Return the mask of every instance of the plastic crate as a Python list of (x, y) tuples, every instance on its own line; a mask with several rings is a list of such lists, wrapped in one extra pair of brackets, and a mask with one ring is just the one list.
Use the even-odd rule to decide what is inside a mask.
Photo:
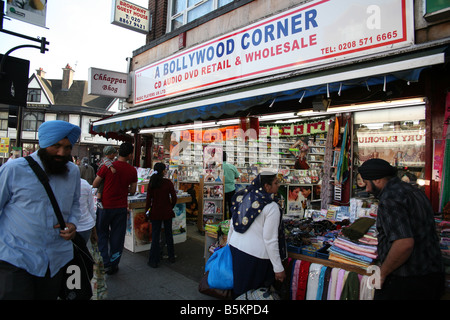
[(289, 252), (296, 253), (300, 254), (302, 250), (302, 247), (299, 247), (289, 244), (287, 245), (287, 249)]
[(314, 247), (306, 246), (302, 248), (301, 253), (301, 254), (313, 257), (316, 257), (316, 249)]

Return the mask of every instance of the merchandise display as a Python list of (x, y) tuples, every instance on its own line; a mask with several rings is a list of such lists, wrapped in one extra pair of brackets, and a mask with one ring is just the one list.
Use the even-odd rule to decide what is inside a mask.
[(353, 271), (349, 271), (342, 268), (325, 266), (319, 263), (312, 263), (306, 260), (290, 259), (288, 263), (288, 268), (290, 276), (289, 285), (290, 285), (289, 300), (373, 300), (374, 288), (368, 285), (369, 276), (364, 274), (359, 274)]

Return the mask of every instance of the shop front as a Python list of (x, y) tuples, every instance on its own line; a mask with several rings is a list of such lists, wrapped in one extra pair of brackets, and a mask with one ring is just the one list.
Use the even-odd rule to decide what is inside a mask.
[[(225, 243), (229, 223), (224, 191), (223, 156), (240, 171), (235, 183), (237, 190), (244, 188), (262, 171), (276, 172), (281, 183), (279, 195), (291, 258), (353, 271), (367, 277), (377, 254), (371, 251), (369, 257), (358, 259), (341, 253), (346, 241), (339, 236), (339, 230), (362, 218), (376, 219), (377, 201), (365, 192), (364, 183), (358, 174), (358, 167), (370, 158), (383, 158), (398, 169), (401, 179), (422, 188), (432, 203), (436, 214), (440, 213), (449, 199), (445, 192), (445, 176), (446, 133), (443, 129), (445, 112), (449, 107), (446, 97), (450, 83), (447, 59), (449, 39), (414, 45), (414, 33), (412, 1), (376, 1), (390, 6), (390, 24), (372, 28), (361, 27), (362, 23), (345, 20), (356, 8), (345, 10), (334, 1), (311, 1), (188, 49), (135, 69), (133, 107), (114, 116), (94, 123), (93, 130), (97, 132), (132, 132), (139, 151), (135, 166), (151, 168), (155, 162), (164, 162), (169, 170), (169, 175), (179, 192), (190, 196), (185, 208), (187, 221), (195, 223), (199, 231), (205, 233), (205, 260), (217, 248)], [(361, 241), (372, 249), (377, 246), (373, 226)], [(356, 35), (338, 30), (360, 30)]]

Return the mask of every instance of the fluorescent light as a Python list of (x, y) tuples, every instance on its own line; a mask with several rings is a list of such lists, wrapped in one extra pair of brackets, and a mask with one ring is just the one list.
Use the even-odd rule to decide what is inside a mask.
[(259, 117), (259, 121), (266, 121), (279, 120), (293, 118), (297, 117), (295, 112), (290, 112), (288, 113), (272, 114), (268, 115), (264, 115)]
[(376, 109), (380, 109), (400, 107), (410, 106), (417, 105), (423, 105), (425, 102), (425, 98), (410, 98), (412, 99), (394, 100), (395, 101), (378, 102), (362, 104), (355, 104), (344, 106), (334, 107), (330, 107), (327, 111), (319, 112), (315, 112), (311, 110), (306, 110), (297, 112), (297, 116), (303, 117), (323, 115), (340, 113), (347, 112), (353, 112), (371, 110)]

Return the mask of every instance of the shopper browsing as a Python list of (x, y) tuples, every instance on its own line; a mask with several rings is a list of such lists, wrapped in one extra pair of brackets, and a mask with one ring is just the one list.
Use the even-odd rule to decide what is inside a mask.
[(127, 162), (133, 160), (133, 144), (126, 142), (120, 145), (118, 160), (113, 163), (116, 173), (112, 173), (107, 166), (103, 166), (98, 172), (93, 184), (93, 188), (98, 188), (102, 180), (104, 180), (104, 187), (102, 197), (103, 209), (97, 209), (97, 216), (96, 227), (98, 238), (98, 244), (104, 263), (106, 273), (111, 275), (118, 271), (118, 267), (123, 250), (126, 229), (128, 208), (128, 193), (133, 195), (136, 191), (137, 181), (137, 172), (135, 168)]
[(152, 242), (149, 254), (148, 265), (154, 268), (158, 267), (160, 256), (160, 236), (162, 224), (164, 226), (164, 231), (168, 252), (169, 262), (175, 262), (174, 245), (172, 230), (172, 219), (175, 215), (173, 209), (177, 202), (177, 196), (172, 181), (163, 177), (167, 174), (165, 163), (156, 163), (154, 166), (154, 171), (150, 179), (149, 186), (147, 191), (146, 206), (146, 211), (150, 210), (149, 218), (152, 224)]
[(434, 221), (434, 212), (428, 199), (424, 193), (416, 187), (397, 178), (397, 169), (391, 166), (387, 161), (380, 159), (371, 159), (364, 162), (358, 170), (365, 182), (367, 192), (374, 194), (379, 201), (376, 224), (378, 235), (378, 256), (381, 263), (380, 273), (381, 277), (380, 281), (381, 289), (375, 291), (374, 300), (401, 299), (439, 299), (443, 293), (444, 283), (443, 263)]
[(282, 262), (286, 257), (286, 252), (281, 212), (274, 196), (278, 191), (279, 182), (276, 174), (268, 173), (260, 173), (248, 187), (236, 193), (232, 200), (232, 218), (228, 240), (233, 258), (234, 296), (238, 296), (250, 290), (270, 286), (274, 280), (282, 282), (286, 276)]

